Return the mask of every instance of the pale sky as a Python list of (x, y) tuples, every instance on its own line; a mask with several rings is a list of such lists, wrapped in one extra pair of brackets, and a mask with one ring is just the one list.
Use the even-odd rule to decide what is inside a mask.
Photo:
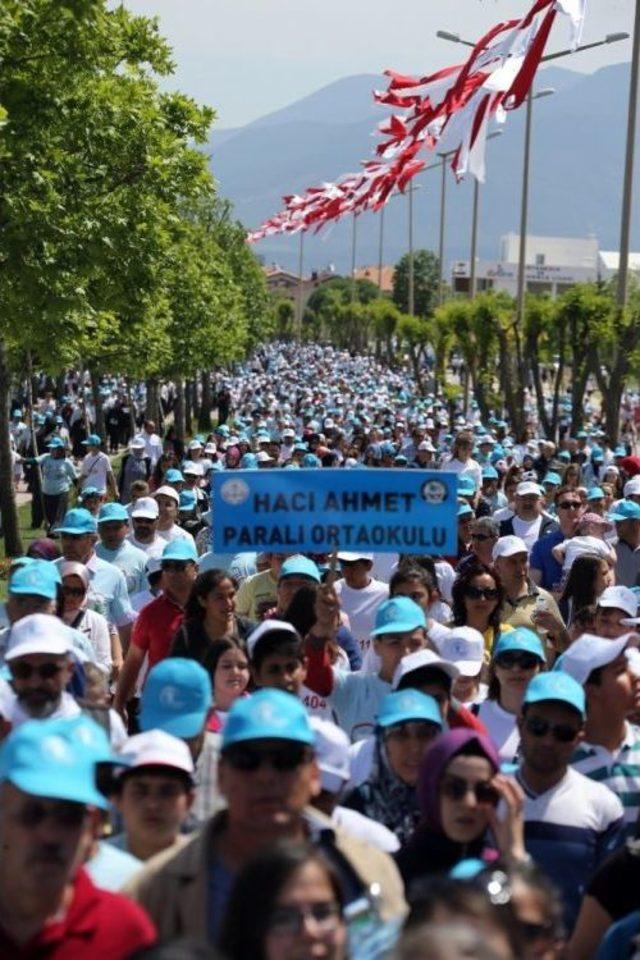
[[(127, 7), (136, 13), (160, 16), (161, 31), (173, 47), (177, 68), (170, 85), (217, 109), (217, 129), (240, 126), (296, 100), (337, 79), (360, 73), (379, 73), (388, 66), (405, 73), (426, 73), (460, 61), (464, 48), (435, 38), (436, 29), (445, 29), (473, 41), (499, 21), (520, 16), (533, 4), (530, 0), (326, 0), (125, 0)], [(589, 0), (584, 42), (596, 41), (613, 32), (632, 32), (635, 0)], [(561, 60), (562, 67), (587, 72), (630, 58), (630, 40)], [(567, 47), (568, 30), (565, 19), (559, 17), (547, 50), (551, 51)]]

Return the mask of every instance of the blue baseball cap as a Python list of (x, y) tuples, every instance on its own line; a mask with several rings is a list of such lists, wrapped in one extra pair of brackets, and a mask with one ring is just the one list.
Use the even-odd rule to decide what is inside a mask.
[(598, 486), (593, 486), (587, 493), (587, 501), (591, 501), (604, 498), (605, 494), (602, 488)]
[(147, 676), (141, 698), (140, 729), (144, 731), (159, 729), (176, 737), (187, 738), (195, 736), (202, 731), (212, 702), (212, 686), (209, 674), (196, 660), (177, 657), (170, 657), (153, 666)]
[(102, 441), (99, 435), (95, 434), (89, 434), (87, 439), (82, 441), (82, 445), (91, 446), (101, 446)]
[(318, 468), (322, 465), (319, 459), (314, 453), (306, 453), (302, 460), (302, 468)]
[(485, 466), (482, 471), (482, 480), (495, 480), (499, 479), (499, 475), (495, 467), (491, 466)]
[(130, 519), (128, 512), (124, 506), (119, 503), (111, 502), (103, 505), (100, 509), (97, 520), (98, 524), (105, 522), (115, 521), (128, 523)]
[(195, 509), (197, 505), (197, 498), (195, 492), (189, 489), (180, 491), (179, 508), (180, 511), (190, 511)]
[(474, 512), (470, 505), (465, 503), (460, 505), (457, 512), (457, 518), (460, 519), (469, 516), (473, 516)]
[(61, 525), (57, 528), (57, 532), (67, 534), (79, 536), (80, 535), (95, 534), (97, 531), (97, 523), (95, 517), (87, 510), (83, 508), (75, 508), (68, 511), (64, 517)]
[(61, 582), (60, 574), (56, 565), (48, 561), (33, 559), (31, 563), (19, 567), (12, 573), (9, 581), (8, 590), (10, 594), (19, 595), (27, 595), (43, 597), (49, 600), (57, 600), (58, 586)]
[(245, 469), (256, 469), (258, 462), (256, 457), (254, 453), (246, 452), (242, 457), (240, 461), (240, 468)]
[(165, 547), (161, 557), (161, 561), (172, 560), (197, 563), (198, 557), (195, 546), (192, 542), (185, 539), (176, 539), (168, 543)]
[(407, 689), (387, 694), (381, 702), (377, 719), (377, 726), (383, 729), (405, 722), (418, 720), (427, 721), (436, 725), (442, 730), (442, 717), (437, 703), (433, 697), (414, 689), (408, 688)]
[(640, 520), (640, 505), (630, 500), (622, 500), (615, 506), (609, 515), (609, 519), (615, 522), (620, 522), (626, 520)]
[(96, 496), (100, 496), (104, 495), (106, 491), (104, 489), (100, 489), (94, 486), (90, 485), (85, 487), (82, 491), (79, 498), (83, 501), (91, 497)]
[(562, 702), (575, 709), (584, 719), (586, 708), (586, 701), (583, 687), (572, 677), (568, 673), (558, 670), (539, 674), (533, 677), (529, 683), (523, 701), (524, 705), (548, 701)]
[(511, 631), (502, 634), (492, 650), (492, 659), (495, 659), (502, 654), (511, 651), (517, 651), (530, 653), (538, 657), (543, 664), (546, 660), (543, 646), (537, 634), (525, 627), (519, 627)]
[(128, 761), (121, 755), (116, 755), (112, 749), (108, 738), (105, 729), (85, 714), (81, 713), (73, 717), (65, 719), (71, 739), (80, 743), (92, 754), (94, 762), (124, 766), (128, 765)]
[(467, 495), (472, 495), (476, 493), (476, 484), (474, 478), (469, 475), (458, 476), (457, 488), (458, 494)]
[(175, 468), (171, 468), (166, 471), (163, 482), (167, 483), (171, 483), (184, 482), (184, 477), (181, 471)]
[(0, 782), (9, 782), (25, 793), (36, 796), (78, 803), (107, 809), (108, 802), (95, 785), (96, 762), (94, 750), (86, 746), (82, 739), (76, 737), (74, 728), (70, 719), (27, 721), (16, 728), (4, 742), (0, 751)]
[(562, 481), (561, 477), (557, 472), (549, 471), (545, 476), (542, 482), (544, 484), (557, 485), (557, 486), (561, 485)]
[(294, 575), (301, 576), (305, 576), (319, 583), (321, 582), (320, 572), (316, 563), (310, 559), (302, 555), (297, 555), (287, 559), (282, 564), (278, 580)]
[(314, 746), (315, 738), (306, 710), (299, 699), (291, 694), (272, 688), (257, 691), (249, 697), (237, 699), (231, 709), (222, 736), (222, 751), (237, 743), (265, 739), (273, 739), (288, 740)]
[(564, 461), (570, 461), (571, 459), (571, 455), (569, 451), (565, 450), (561, 450), (557, 455), (557, 458)]
[(404, 633), (412, 631), (421, 627), (426, 629), (426, 620), (425, 615), (421, 607), (408, 597), (401, 596), (389, 599), (380, 604), (376, 613), (374, 630), (370, 633), (373, 637), (382, 636), (389, 633)]
[(64, 442), (61, 437), (55, 436), (48, 441), (47, 446), (50, 449), (57, 449), (64, 448), (65, 446)]

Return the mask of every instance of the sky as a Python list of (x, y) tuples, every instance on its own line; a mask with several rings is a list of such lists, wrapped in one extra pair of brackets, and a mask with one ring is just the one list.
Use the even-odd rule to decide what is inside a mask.
[[(389, 66), (403, 73), (428, 73), (461, 60), (462, 47), (435, 38), (436, 30), (444, 29), (473, 41), (498, 22), (524, 14), (533, 0), (337, 0), (124, 0), (127, 7), (135, 13), (159, 16), (161, 30), (172, 46), (177, 67), (170, 85), (217, 109), (217, 129), (238, 127), (295, 101), (337, 79), (360, 73), (379, 73)], [(619, 31), (632, 32), (635, 0), (587, 0), (588, 12), (583, 42), (587, 43)], [(630, 40), (564, 59), (561, 66), (590, 74), (602, 66), (630, 59)], [(565, 19), (559, 17), (547, 50), (563, 49), (567, 46), (568, 32)]]

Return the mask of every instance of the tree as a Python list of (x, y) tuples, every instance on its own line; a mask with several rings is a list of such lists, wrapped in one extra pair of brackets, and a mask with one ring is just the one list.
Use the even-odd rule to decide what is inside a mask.
[[(438, 258), (433, 252), (426, 250), (418, 250), (413, 253), (414, 287), (414, 311), (416, 315), (426, 318), (431, 315), (437, 303), (438, 297), (440, 267)], [(404, 313), (409, 313), (409, 254), (405, 254), (396, 265), (394, 273), (392, 298), (397, 307)]]
[[(368, 279), (357, 279), (354, 285), (351, 279), (340, 277), (334, 277), (319, 286), (309, 297), (303, 319), (303, 328), (319, 338), (329, 334), (336, 344), (351, 349), (366, 349), (368, 333), (373, 323), (372, 315), (366, 310), (361, 312), (360, 306), (367, 307), (373, 304), (379, 296), (379, 288)], [(351, 301), (355, 292), (355, 302)]]

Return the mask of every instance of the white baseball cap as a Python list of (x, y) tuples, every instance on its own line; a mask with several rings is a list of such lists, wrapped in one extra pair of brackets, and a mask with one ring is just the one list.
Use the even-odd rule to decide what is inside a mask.
[(281, 631), (290, 633), (295, 640), (300, 638), (294, 626), (288, 622), (275, 619), (267, 619), (261, 623), (258, 627), (249, 634), (246, 641), (246, 647), (249, 657), (252, 657), (256, 645), (261, 638), (272, 632)]
[(204, 453), (217, 453), (217, 447), (215, 443), (209, 440), (204, 447)]
[(418, 444), (417, 449), (418, 452), (426, 451), (431, 452), (435, 452), (435, 448), (431, 442), (427, 440), (423, 440)]
[(193, 450), (202, 449), (202, 444), (199, 440), (195, 439), (193, 439), (188, 445), (188, 450)]
[(274, 458), (269, 455), (268, 452), (261, 450), (256, 454), (256, 458), (257, 462), (273, 462)]
[(190, 461), (183, 463), (182, 470), (183, 476), (188, 475), (203, 476), (204, 472), (202, 464), (197, 462)]
[(177, 491), (171, 486), (167, 485), (161, 485), (155, 492), (154, 496), (156, 499), (159, 495), (163, 495), (175, 500), (175, 502), (179, 504), (179, 495)]
[(330, 721), (313, 716), (308, 719), (315, 734), (315, 747), (316, 759), (321, 775), (321, 784), (323, 789), (331, 793), (338, 793), (350, 779), (351, 773), (350, 769), (349, 738), (342, 729)]
[(141, 449), (145, 448), (146, 444), (145, 439), (141, 436), (136, 436), (131, 440), (130, 445), (131, 449)]
[(518, 484), (516, 488), (516, 496), (528, 496), (533, 495), (538, 496), (542, 496), (542, 492), (540, 487), (538, 484), (531, 481), (525, 481)]
[(492, 553), (492, 559), (495, 560), (502, 557), (508, 557), (522, 553), (529, 553), (528, 549), (525, 543), (521, 538), (514, 535), (508, 535), (498, 539), (493, 548)]
[(584, 684), (593, 670), (603, 667), (615, 660), (624, 650), (631, 640), (637, 639), (634, 634), (630, 633), (614, 640), (602, 638), (592, 634), (584, 634), (578, 639), (563, 653), (554, 666), (554, 670), (562, 670), (570, 675), (580, 684)]
[(480, 673), (484, 659), (484, 640), (482, 634), (476, 629), (466, 626), (456, 626), (446, 635), (442, 637), (438, 643), (438, 649), (442, 657), (456, 666), (461, 676), (466, 677), (475, 677)]
[(638, 610), (638, 599), (635, 593), (630, 589), (622, 585), (619, 585), (606, 588), (597, 600), (597, 607), (619, 609), (625, 612), (631, 618), (636, 618)]
[(440, 669), (450, 677), (452, 681), (458, 677), (460, 672), (457, 666), (453, 663), (439, 656), (433, 651), (426, 649), (422, 649), (409, 654), (401, 659), (394, 673), (392, 681), (392, 689), (396, 690), (404, 676), (419, 669), (427, 667), (434, 667)]
[(362, 560), (373, 562), (374, 558), (373, 553), (355, 552), (351, 552), (339, 551), (336, 558), (340, 561), (351, 562)]
[(640, 495), (640, 474), (635, 476), (630, 479), (625, 483), (623, 491), (624, 497)]
[(32, 654), (48, 654), (56, 656), (67, 654), (73, 649), (73, 631), (55, 616), (41, 613), (37, 613), (25, 617), (14, 624), (9, 631), (8, 643), (5, 660), (9, 662), (20, 657)]
[(131, 513), (132, 518), (136, 518), (157, 519), (159, 515), (159, 510), (158, 505), (155, 499), (151, 497), (143, 497), (136, 500), (133, 506)]
[(140, 767), (153, 766), (161, 766), (179, 770), (193, 777), (194, 767), (192, 756), (188, 746), (183, 740), (158, 729), (154, 729), (130, 737), (126, 742), (121, 752), (121, 756), (128, 765), (124, 773)]

